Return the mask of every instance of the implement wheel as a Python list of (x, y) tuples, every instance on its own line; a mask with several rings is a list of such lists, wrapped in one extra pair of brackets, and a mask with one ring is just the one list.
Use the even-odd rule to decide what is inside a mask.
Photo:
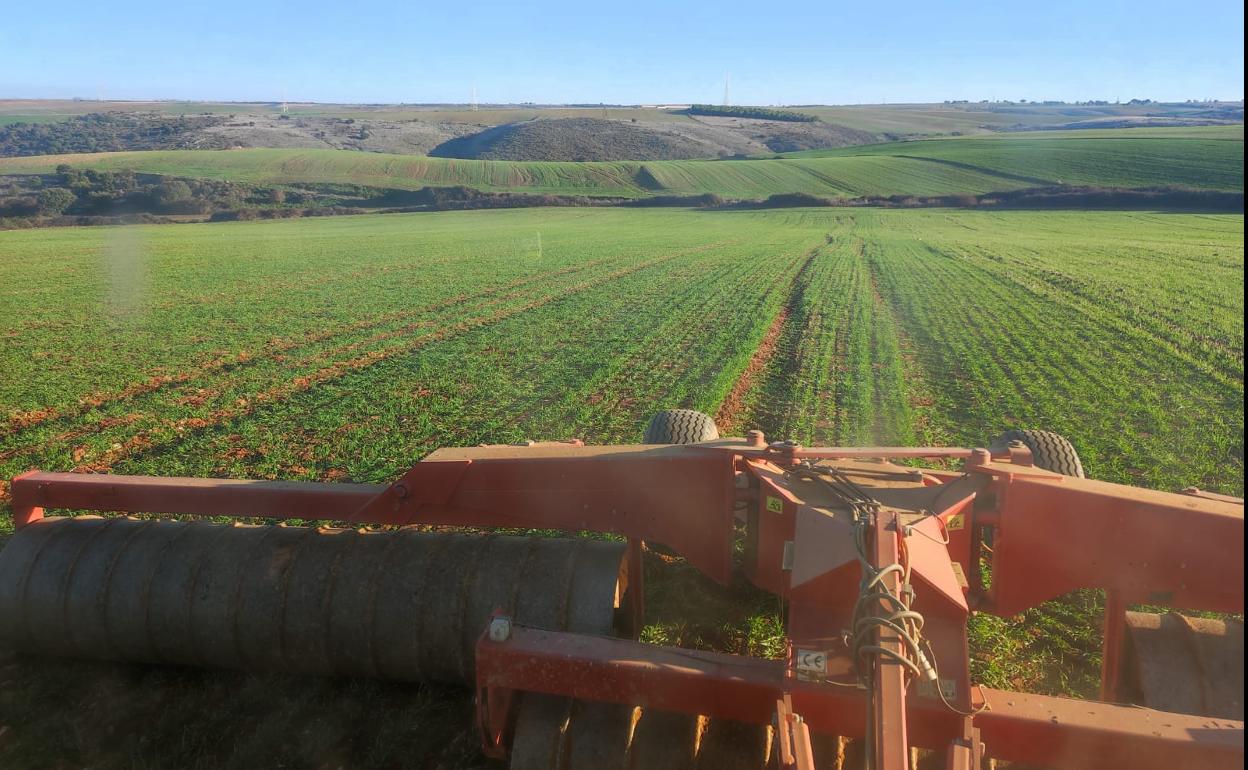
[(994, 447), (1004, 447), (1015, 441), (1021, 442), (1031, 451), (1035, 466), (1047, 470), (1063, 475), (1084, 478), (1085, 474), (1081, 461), (1074, 447), (1066, 438), (1054, 432), (1035, 430), (1008, 430), (993, 442)]
[(654, 415), (647, 426), (642, 443), (649, 444), (692, 444), (719, 439), (719, 433), (713, 419), (700, 411), (686, 409), (663, 410)]

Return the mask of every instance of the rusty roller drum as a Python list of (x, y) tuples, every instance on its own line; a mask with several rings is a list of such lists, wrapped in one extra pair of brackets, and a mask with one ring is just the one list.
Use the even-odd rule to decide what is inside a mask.
[(85, 658), (377, 678), (402, 681), (438, 680), (465, 683), (472, 680), (475, 644), (495, 607), (502, 607), (520, 623), (546, 629), (605, 635), (612, 632), (624, 545), (606, 541), (426, 533), (410, 530), (375, 532), (83, 516), (40, 520), (18, 531), (0, 553), (0, 647), (30, 653)]

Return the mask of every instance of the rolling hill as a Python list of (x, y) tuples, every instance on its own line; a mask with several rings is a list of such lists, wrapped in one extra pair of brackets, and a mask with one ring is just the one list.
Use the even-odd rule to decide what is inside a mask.
[(230, 180), (262, 184), (341, 183), (400, 189), (460, 185), (482, 190), (574, 195), (635, 197), (713, 193), (736, 200), (797, 192), (829, 197), (979, 193), (1064, 184), (1131, 187), (1176, 186), (1218, 190), (1243, 190), (1243, 129), (1226, 127), (1022, 133), (891, 143), (745, 160), (574, 162), (528, 162), (448, 159), (333, 150), (259, 149), (221, 151), (157, 151), (44, 156), (0, 159), (0, 174), (51, 173), (58, 165)]

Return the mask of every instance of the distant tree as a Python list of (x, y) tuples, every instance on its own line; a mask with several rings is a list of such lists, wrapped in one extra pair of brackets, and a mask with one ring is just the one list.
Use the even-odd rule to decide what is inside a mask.
[(153, 197), (158, 206), (165, 208), (190, 200), (193, 196), (191, 188), (186, 182), (179, 180), (167, 180), (161, 182), (153, 192)]
[(54, 187), (41, 190), (38, 195), (39, 213), (47, 215), (60, 215), (76, 201), (76, 196), (71, 190), (61, 187)]

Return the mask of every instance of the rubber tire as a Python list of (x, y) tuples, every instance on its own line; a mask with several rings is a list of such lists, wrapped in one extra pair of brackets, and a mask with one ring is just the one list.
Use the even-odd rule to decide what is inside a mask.
[(1036, 430), (1009, 430), (1001, 435), (992, 445), (1003, 447), (1014, 441), (1022, 442), (1032, 453), (1035, 466), (1063, 475), (1081, 478), (1086, 478), (1081, 460), (1071, 442), (1059, 434), (1053, 432)]
[(645, 431), (643, 444), (693, 444), (719, 439), (719, 431), (711, 417), (699, 411), (686, 409), (658, 411), (651, 419)]

